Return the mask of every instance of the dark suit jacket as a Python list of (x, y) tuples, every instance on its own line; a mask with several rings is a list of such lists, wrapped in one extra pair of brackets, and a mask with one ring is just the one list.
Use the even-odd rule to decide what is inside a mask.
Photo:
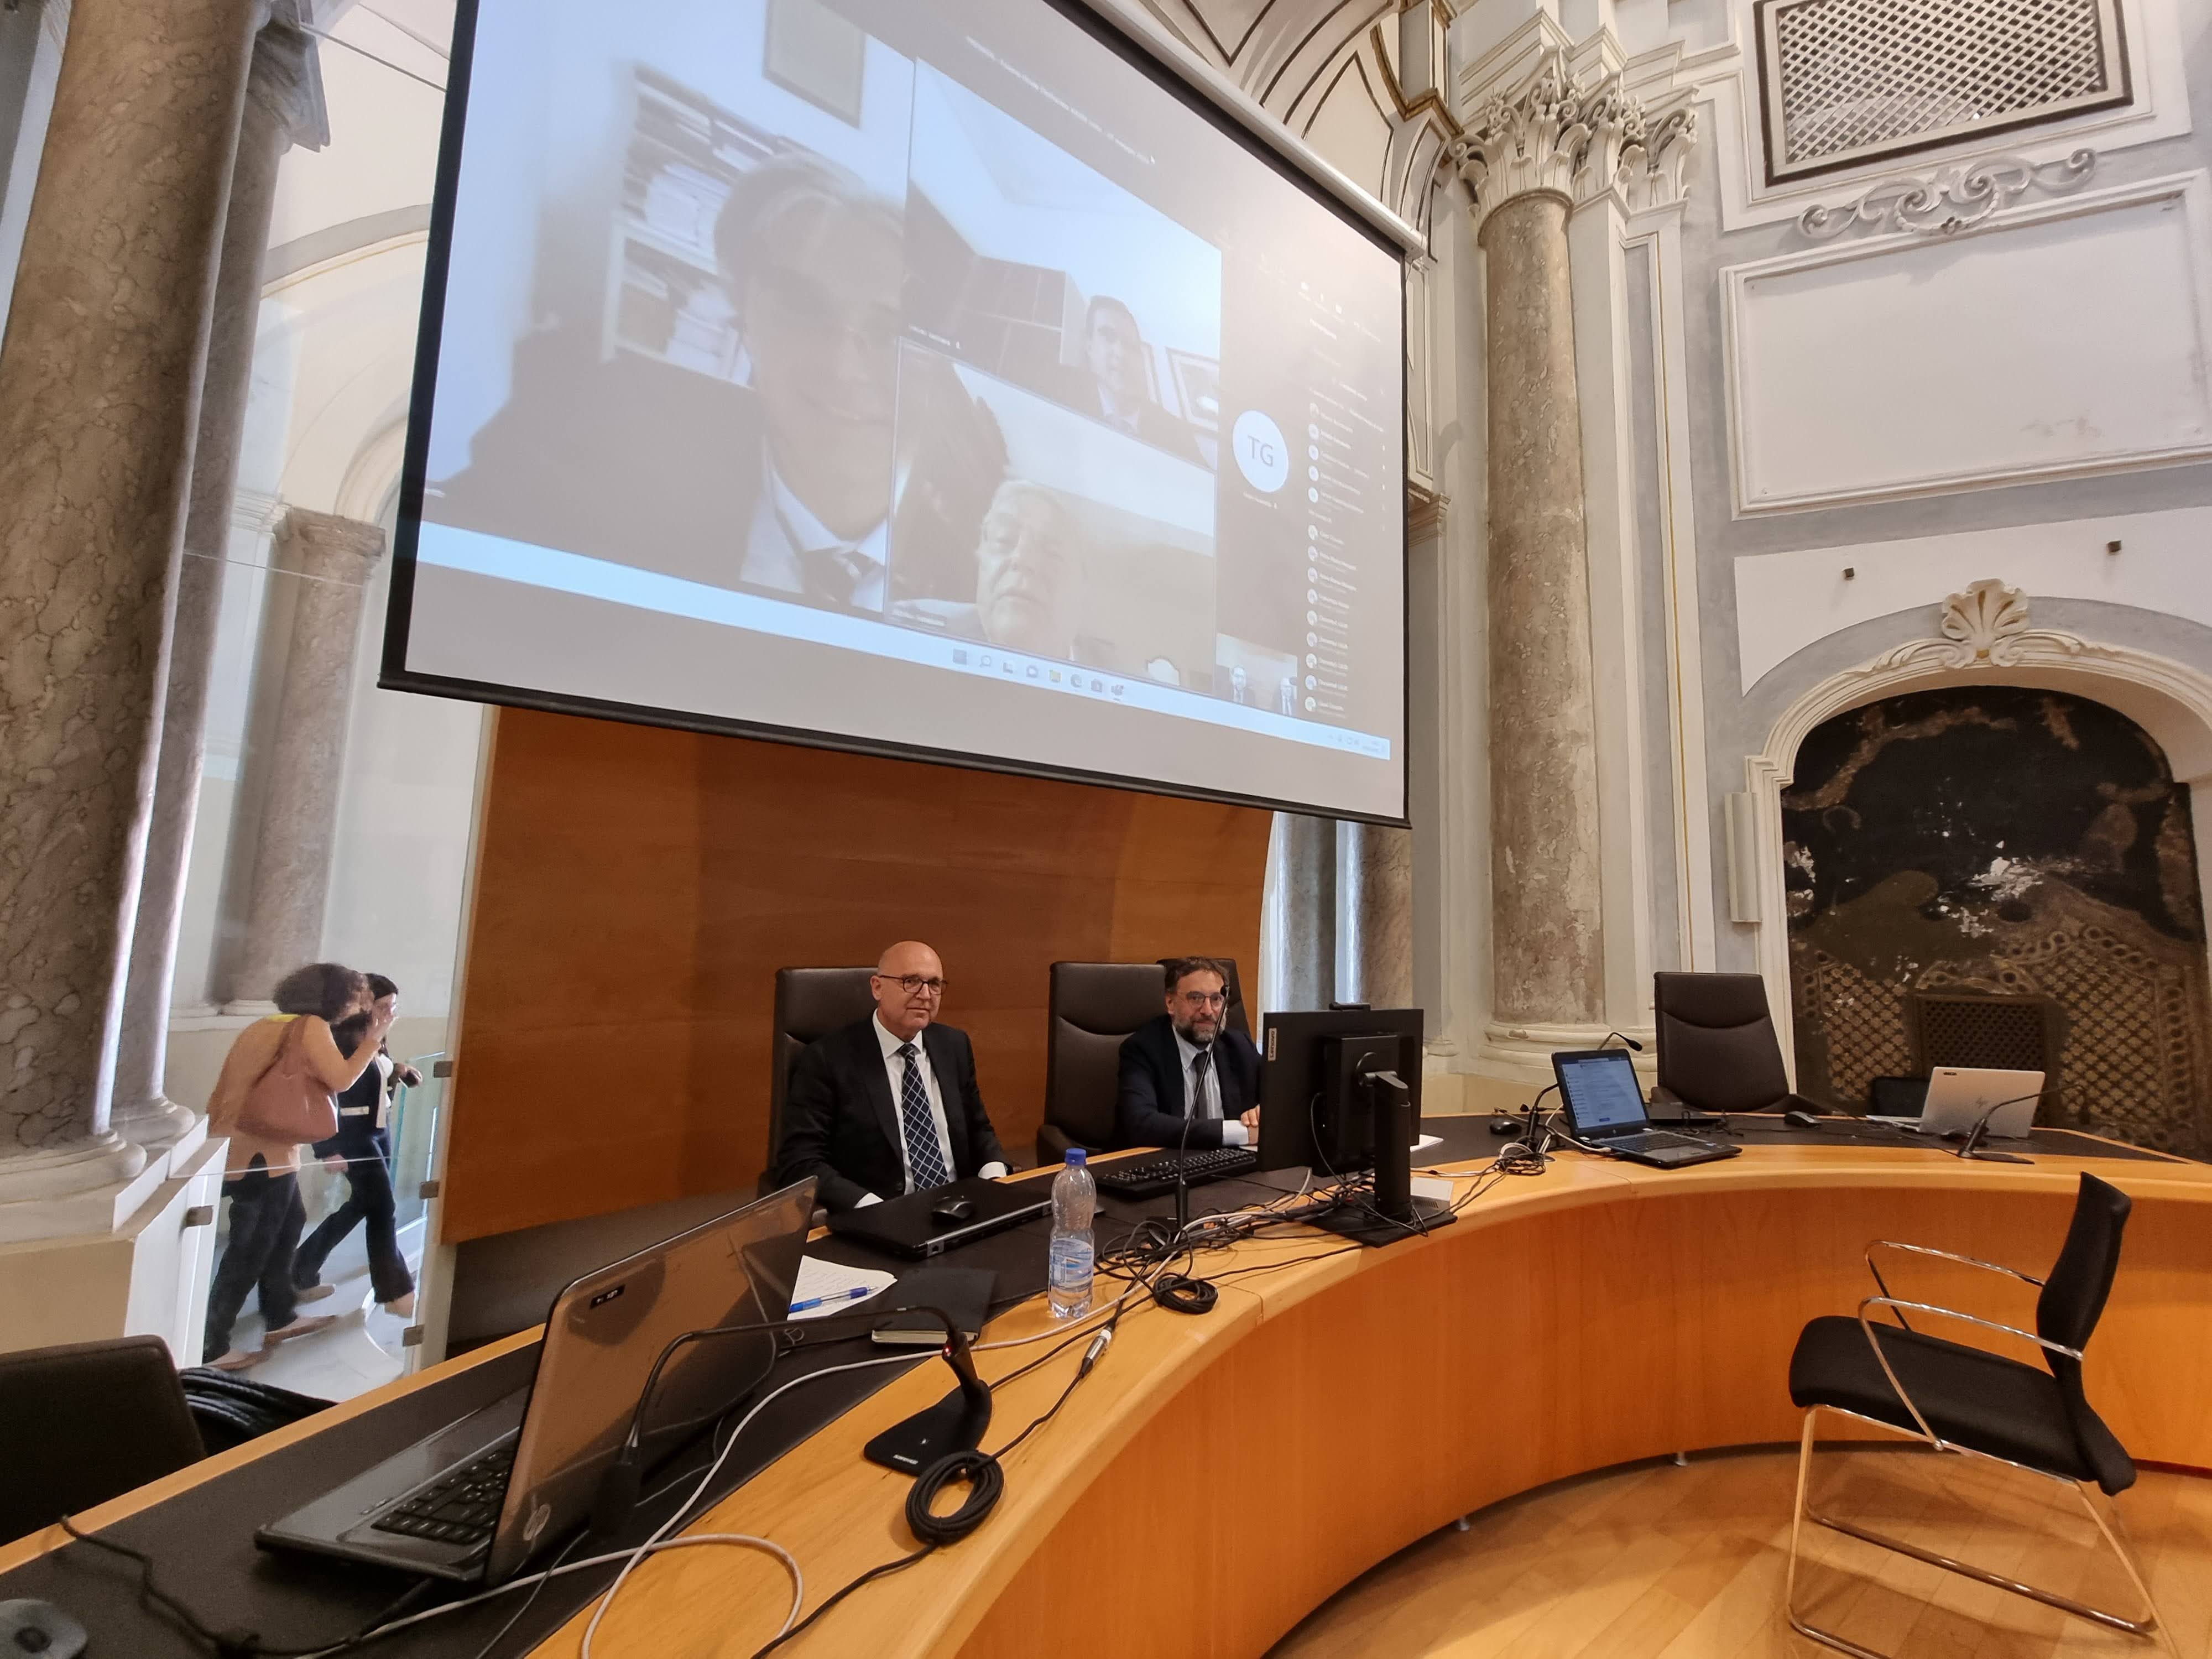
[[(1142, 441), (1182, 459), (1203, 465), (1203, 458), (1190, 427), (1169, 414), (1158, 403), (1148, 398), (1138, 407), (1134, 434)], [(1128, 429), (1106, 416), (1097, 380), (1086, 368), (1071, 370), (1067, 381), (1066, 400), (1079, 411), (1102, 420), (1121, 430)]]
[[(872, 1016), (818, 1039), (801, 1054), (793, 1070), (786, 1102), (784, 1137), (778, 1160), (777, 1179), (785, 1185), (811, 1176), (817, 1179), (817, 1201), (833, 1212), (851, 1209), (870, 1193), (886, 1199), (901, 1195), (906, 1188), (896, 1109)], [(985, 1164), (1008, 1161), (986, 1113), (977, 1085), (972, 1045), (964, 1031), (933, 1023), (920, 1037), (943, 1099), (955, 1178), (975, 1176)]]
[[(1177, 1147), (1184, 1144), (1187, 1090), (1181, 1054), (1170, 1017), (1164, 1012), (1127, 1037), (1121, 1047), (1116, 1115), (1117, 1138), (1121, 1146)], [(1249, 1038), (1224, 1026), (1212, 1044), (1224, 1121), (1234, 1118), (1259, 1103), (1261, 1062), (1257, 1049)], [(1222, 1143), (1221, 1121), (1204, 1120), (1189, 1124), (1188, 1146), (1194, 1149), (1218, 1148)]]

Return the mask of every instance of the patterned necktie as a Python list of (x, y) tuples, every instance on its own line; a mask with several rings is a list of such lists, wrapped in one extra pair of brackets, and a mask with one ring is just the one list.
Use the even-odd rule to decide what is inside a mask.
[(905, 1062), (901, 1090), (901, 1109), (908, 1152), (912, 1191), (928, 1191), (948, 1184), (951, 1177), (943, 1163), (937, 1132), (917, 1062), (917, 1047), (910, 1042), (902, 1043), (896, 1052)]
[(843, 547), (829, 547), (803, 551), (799, 555), (805, 596), (816, 602), (849, 609), (868, 562), (857, 550)]
[(1210, 1121), (1221, 1115), (1218, 1101), (1210, 1096), (1206, 1085), (1212, 1067), (1212, 1059), (1210, 1047), (1198, 1050), (1192, 1062), (1193, 1081), (1193, 1108), (1190, 1115)]

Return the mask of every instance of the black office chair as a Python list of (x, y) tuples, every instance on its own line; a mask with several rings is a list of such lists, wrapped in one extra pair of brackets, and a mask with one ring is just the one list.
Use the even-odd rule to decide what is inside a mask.
[[(1866, 1253), (1879, 1292), (1862, 1300), (1856, 1316), (1823, 1316), (1806, 1325), (1790, 1362), (1790, 1397), (1805, 1411), (1785, 1603), (1791, 1626), (1810, 1639), (1860, 1659), (1881, 1659), (1868, 1649), (1806, 1622), (1798, 1613), (1795, 1593), (1800, 1535), (1804, 1520), (2107, 1626), (2148, 1638), (2157, 1630), (2156, 1611), (2142, 1573), (2121, 1535), (2116, 1506), (2109, 1521), (2088, 1491), (2093, 1483), (2111, 1498), (2134, 1483), (2136, 1471), (2130, 1456), (2084, 1398), (2081, 1354), (2100, 1318), (2113, 1282), (2131, 1200), (2118, 1189), (2084, 1172), (2066, 1239), (2047, 1280), (2010, 1268), (1923, 1246), (1878, 1240)], [(2073, 1487), (2131, 1578), (2148, 1612), (2134, 1620), (1989, 1572), (1809, 1508), (1808, 1496), (1818, 1419), (1824, 1410), (1927, 1442), (1932, 1448), (2023, 1468)], [(1873, 1254), (1883, 1249), (1934, 1257), (2014, 1278), (2039, 1288), (2033, 1334), (1979, 1316), (1890, 1295)], [(2041, 1349), (2042, 1368), (1911, 1328), (1907, 1313), (1956, 1321), (2027, 1340)], [(1899, 1324), (1877, 1323), (1871, 1313), (1890, 1309)]]
[[(1060, 1163), (1071, 1145), (1093, 1151), (1114, 1147), (1119, 1049), (1126, 1037), (1164, 1011), (1163, 963), (1130, 963), (1058, 962), (1049, 969), (1045, 1115), (1035, 1145), (1040, 1165)], [(1225, 1024), (1249, 1038), (1250, 1027), (1235, 961), (1218, 957), (1227, 972)]]
[(167, 1346), (159, 1337), (147, 1335), (55, 1346), (0, 1355), (0, 1542), (15, 1540), (197, 1462), (204, 1455), (203, 1443)]
[(777, 1164), (783, 1140), (785, 1109), (790, 1077), (799, 1054), (814, 1042), (833, 1031), (868, 1018), (875, 1007), (870, 985), (873, 967), (847, 968), (782, 968), (776, 974), (774, 1005), (767, 1159), (757, 1190), (763, 1197), (778, 1188)]
[(1784, 1110), (1805, 1104), (1790, 1089), (1762, 978), (1759, 975), (1660, 971), (1654, 975), (1657, 1073), (1651, 1099), (1656, 1118), (1670, 1107), (1724, 1114)]

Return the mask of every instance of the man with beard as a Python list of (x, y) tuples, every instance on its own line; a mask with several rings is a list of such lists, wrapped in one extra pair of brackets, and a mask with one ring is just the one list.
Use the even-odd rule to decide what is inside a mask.
[(1164, 969), (1165, 1012), (1126, 1038), (1121, 1048), (1115, 1128), (1121, 1146), (1205, 1149), (1254, 1144), (1259, 1130), (1260, 1055), (1250, 1040), (1226, 1026), (1226, 970), (1212, 958), (1193, 957), (1170, 960)]

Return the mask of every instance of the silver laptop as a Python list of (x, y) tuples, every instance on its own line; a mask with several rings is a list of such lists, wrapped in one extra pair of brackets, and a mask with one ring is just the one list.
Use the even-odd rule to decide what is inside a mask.
[(2042, 1071), (1949, 1067), (1936, 1067), (1931, 1071), (1925, 1102), (1919, 1117), (1880, 1116), (1869, 1119), (1935, 1136), (1967, 1133), (1988, 1113), (1987, 1133), (1990, 1138), (2023, 1139), (2030, 1133), (2046, 1076)]
[[(260, 1546), (336, 1556), (460, 1582), (501, 1582), (588, 1516), (599, 1481), (626, 1432), (651, 1368), (668, 1341), (689, 1330), (786, 1318), (813, 1210), (815, 1182), (811, 1178), (574, 1280), (553, 1300), (531, 1385), (435, 1432), (255, 1534)], [(765, 1377), (777, 1351), (774, 1331), (689, 1346), (666, 1365), (645, 1419), (642, 1466), (662, 1461)]]

